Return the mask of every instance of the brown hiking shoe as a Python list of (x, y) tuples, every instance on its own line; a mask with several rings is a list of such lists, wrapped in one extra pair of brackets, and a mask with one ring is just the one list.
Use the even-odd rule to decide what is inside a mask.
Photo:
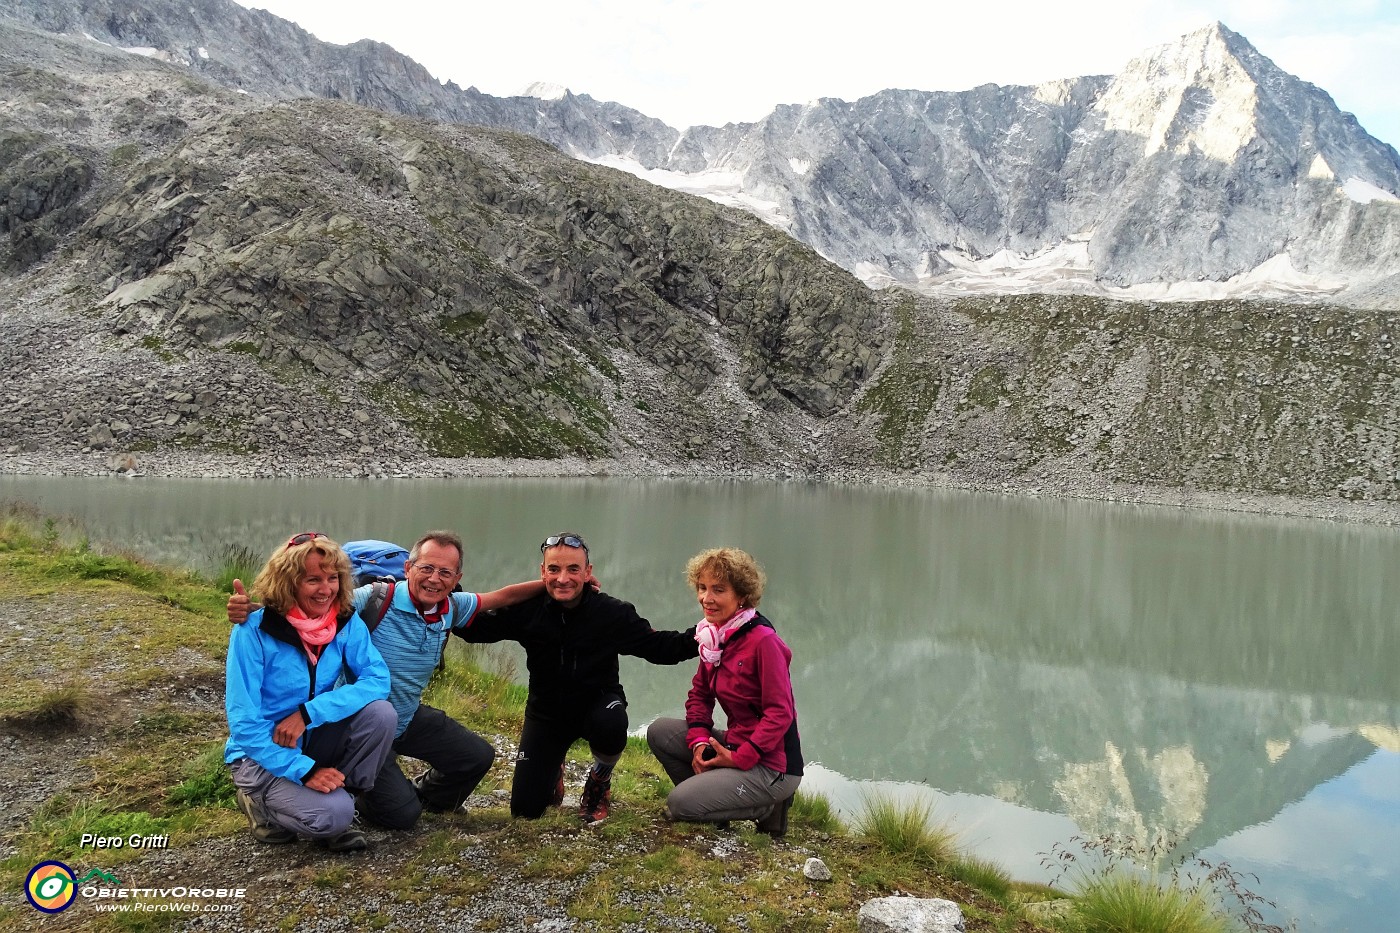
[(550, 805), (558, 807), (562, 806), (565, 794), (565, 764), (561, 763), (557, 780), (556, 785), (550, 799)]
[(596, 822), (607, 819), (610, 813), (611, 798), (610, 789), (610, 779), (598, 780), (590, 770), (581, 797), (579, 816), (585, 822)]
[(285, 828), (271, 824), (262, 808), (243, 789), (237, 789), (235, 798), (238, 806), (250, 822), (250, 832), (257, 841), (269, 844), (283, 844), (292, 842), (295, 838), (295, 833)]

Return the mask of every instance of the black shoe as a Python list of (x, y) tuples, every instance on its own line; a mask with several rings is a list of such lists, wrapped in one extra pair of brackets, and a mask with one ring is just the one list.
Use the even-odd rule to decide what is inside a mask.
[(288, 829), (272, 824), (267, 818), (264, 810), (243, 789), (237, 789), (235, 799), (239, 808), (249, 820), (251, 833), (256, 840), (269, 844), (283, 844), (292, 842), (295, 838), (295, 833)]
[(430, 769), (409, 782), (414, 788), (424, 811), (435, 813), (452, 812), (460, 806), (461, 802), (448, 806), (443, 805), (429, 795), (430, 787), (430, 777), (435, 773)]
[(337, 835), (325, 840), (321, 840), (321, 844), (329, 851), (339, 853), (364, 850), (368, 845), (368, 840), (361, 828), (356, 824), (352, 824), (349, 828)]
[(597, 779), (591, 770), (587, 777), (581, 797), (579, 816), (585, 822), (591, 823), (607, 819), (610, 814), (610, 779)]
[(768, 813), (756, 822), (756, 830), (768, 834), (774, 838), (782, 837), (787, 832), (788, 818), (788, 812), (791, 807), (793, 798), (790, 796), (774, 806)]

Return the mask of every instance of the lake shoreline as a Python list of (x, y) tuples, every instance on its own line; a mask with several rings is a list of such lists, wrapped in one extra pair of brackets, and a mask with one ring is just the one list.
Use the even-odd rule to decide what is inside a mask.
[(787, 464), (760, 470), (731, 468), (704, 462), (667, 462), (638, 457), (622, 459), (427, 458), (374, 461), (365, 457), (312, 457), (256, 454), (252, 455), (181, 451), (123, 454), (95, 451), (80, 453), (0, 453), (0, 475), (112, 477), (138, 481), (143, 478), (216, 479), (265, 478), (272, 479), (329, 478), (362, 479), (559, 478), (573, 477), (803, 482), (905, 488), (920, 488), (1048, 499), (1087, 500), (1132, 505), (1195, 509), (1363, 524), (1400, 525), (1400, 502), (1300, 496), (1252, 491), (1150, 486), (1115, 482), (1096, 476), (1059, 472), (1054, 475), (1028, 474), (1013, 481), (983, 480), (973, 476), (940, 472), (898, 472), (880, 468), (803, 470)]

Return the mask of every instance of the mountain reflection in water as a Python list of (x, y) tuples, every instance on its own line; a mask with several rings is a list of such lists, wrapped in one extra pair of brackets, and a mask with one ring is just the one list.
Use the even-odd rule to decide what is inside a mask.
[[(867, 790), (935, 796), (938, 815), (954, 817), (976, 854), (1001, 859), (1018, 877), (1043, 878), (1038, 855), (1073, 835), (1121, 834), (1144, 841), (1163, 834), (1260, 876), (1259, 888), (1304, 930), (1379, 931), (1378, 919), (1400, 915), (1400, 686), (1400, 622), (1400, 531), (1233, 514), (917, 490), (723, 482), (597, 480), (351, 481), (134, 481), (0, 477), (0, 498), (20, 496), (85, 520), (93, 535), (168, 560), (206, 566), (231, 542), (266, 551), (290, 532), (314, 527), (340, 539), (373, 537), (410, 542), (427, 527), (457, 527), (468, 540), (465, 586), (485, 590), (536, 574), (541, 537), (567, 527), (585, 532), (604, 588), (634, 603), (659, 629), (691, 626), (699, 616), (680, 572), (687, 557), (704, 547), (732, 543), (754, 552), (770, 574), (763, 607), (794, 651), (793, 676), (812, 791), (823, 791), (849, 813)], [(633, 729), (657, 716), (678, 714), (693, 669), (623, 661)]]

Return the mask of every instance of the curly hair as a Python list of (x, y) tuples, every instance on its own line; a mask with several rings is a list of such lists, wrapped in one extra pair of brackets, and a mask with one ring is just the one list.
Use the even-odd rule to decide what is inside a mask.
[(740, 549), (729, 546), (702, 551), (687, 562), (686, 573), (687, 582), (692, 588), (696, 587), (702, 574), (709, 574), (728, 583), (739, 597), (743, 606), (757, 608), (761, 600), (766, 582), (766, 574), (751, 555)]
[(261, 601), (284, 615), (296, 605), (296, 588), (305, 576), (308, 557), (312, 552), (320, 555), (323, 567), (333, 567), (339, 576), (340, 584), (337, 600), (338, 615), (346, 615), (353, 607), (354, 578), (349, 558), (336, 542), (323, 536), (292, 547), (279, 546), (259, 572), (253, 584), (253, 590)]

